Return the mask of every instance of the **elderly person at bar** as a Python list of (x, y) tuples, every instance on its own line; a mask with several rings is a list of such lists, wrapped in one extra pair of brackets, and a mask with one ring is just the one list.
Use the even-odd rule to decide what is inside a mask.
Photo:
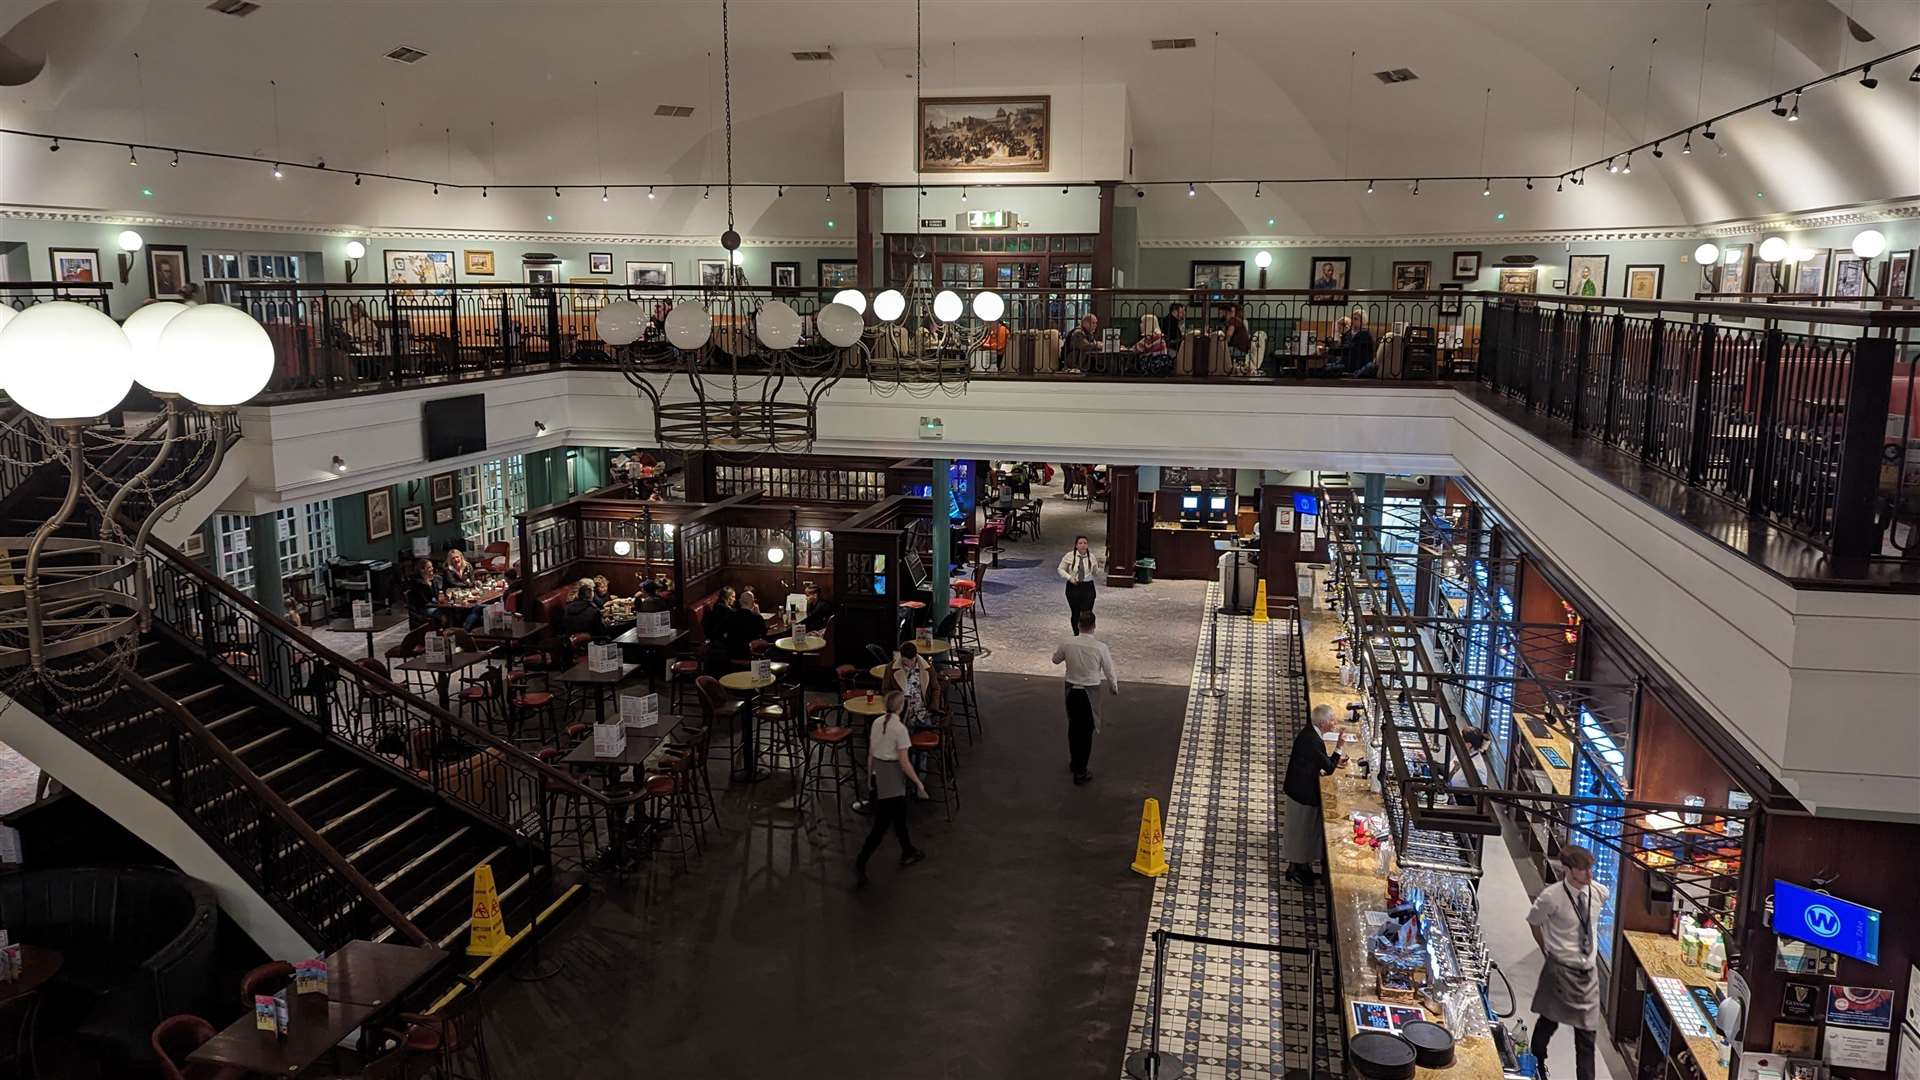
[(1134, 346), (1135, 351), (1144, 354), (1162, 354), (1168, 351), (1168, 341), (1161, 331), (1158, 318), (1152, 313), (1141, 315), (1140, 326), (1140, 335)]
[(1320, 776), (1333, 774), (1341, 762), (1341, 755), (1327, 750), (1323, 735), (1335, 730), (1335, 716), (1331, 705), (1321, 704), (1313, 707), (1310, 724), (1302, 727), (1294, 739), (1283, 785), (1285, 810), (1282, 856), (1289, 863), (1285, 878), (1298, 885), (1308, 888), (1318, 879), (1310, 865), (1320, 854), (1324, 840), (1321, 805)]

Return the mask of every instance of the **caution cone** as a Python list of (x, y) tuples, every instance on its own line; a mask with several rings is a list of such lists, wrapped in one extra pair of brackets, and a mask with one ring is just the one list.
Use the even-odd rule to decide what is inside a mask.
[(1132, 870), (1145, 876), (1156, 877), (1164, 875), (1169, 869), (1166, 859), (1159, 804), (1156, 799), (1148, 798), (1144, 803), (1140, 824), (1136, 856), (1131, 866)]
[(1257, 623), (1264, 623), (1270, 621), (1267, 602), (1267, 582), (1263, 577), (1258, 583), (1251, 621)]
[(467, 954), (473, 956), (497, 956), (506, 950), (508, 939), (490, 864), (482, 864), (475, 870), (472, 914)]

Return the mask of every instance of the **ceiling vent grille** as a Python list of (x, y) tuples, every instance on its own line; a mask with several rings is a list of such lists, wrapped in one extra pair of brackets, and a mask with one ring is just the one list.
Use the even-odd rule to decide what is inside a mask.
[(653, 115), (664, 117), (684, 118), (693, 116), (695, 109), (691, 106), (662, 104), (657, 106)]
[(1406, 68), (1399, 68), (1375, 72), (1374, 77), (1383, 83), (1390, 84), (1397, 84), (1416, 80), (1420, 77), (1411, 70)]
[(399, 46), (384, 55), (388, 58), (402, 63), (413, 64), (427, 56), (427, 52), (406, 46)]
[(208, 9), (223, 14), (239, 17), (244, 17), (258, 11), (261, 5), (250, 0), (215, 0), (207, 5)]
[(831, 61), (835, 58), (830, 51), (821, 50), (819, 51), (796, 51), (791, 54), (794, 60), (805, 62), (822, 62)]
[(1168, 50), (1191, 49), (1197, 46), (1196, 38), (1171, 38), (1169, 39), (1151, 39), (1151, 50)]

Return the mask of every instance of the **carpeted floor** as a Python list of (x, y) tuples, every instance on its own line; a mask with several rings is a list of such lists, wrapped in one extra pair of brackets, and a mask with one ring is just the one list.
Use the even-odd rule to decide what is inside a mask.
[[(979, 619), (981, 637), (992, 653), (976, 662), (978, 670), (1057, 676), (1061, 670), (1050, 663), (1054, 647), (1069, 632), (1064, 583), (1057, 575), (1058, 560), (1072, 548), (1075, 535), (1085, 533), (1095, 554), (1106, 550), (1106, 508), (1062, 498), (1057, 471), (1053, 486), (1034, 486), (1032, 496), (1045, 500), (1041, 513), (1043, 540), (1004, 541), (999, 570), (987, 570), (986, 596)], [(1164, 685), (1187, 686), (1207, 583), (1203, 581), (1157, 581), (1151, 585), (1120, 588), (1097, 587), (1095, 612), (1099, 620), (1097, 635), (1109, 644), (1122, 679)]]
[(785, 778), (721, 789), (726, 831), (685, 875), (665, 866), (596, 893), (589, 909), (568, 918), (549, 945), (567, 965), (555, 979), (537, 984), (504, 983), (489, 994), (489, 1047), (501, 1078), (624, 1077), (638, 1069), (665, 1077), (849, 1076), (936, 1080), (1108, 1078), (1123, 1054), (1152, 882), (1129, 871), (1142, 799), (1166, 799), (1186, 701), (1186, 689), (1130, 683), (1108, 706), (1092, 760), (1095, 782), (1076, 788), (1068, 776), (1058, 679), (983, 673), (977, 677), (988, 737), (962, 752), (962, 805), (949, 825), (936, 803), (916, 805), (911, 825), (928, 861), (902, 871), (891, 837), (874, 863), (871, 888), (852, 891), (848, 870), (869, 820), (850, 811), (800, 828), (771, 804), (788, 794)]
[(40, 768), (4, 742), (0, 742), (0, 814), (4, 814), (31, 804), (34, 800)]

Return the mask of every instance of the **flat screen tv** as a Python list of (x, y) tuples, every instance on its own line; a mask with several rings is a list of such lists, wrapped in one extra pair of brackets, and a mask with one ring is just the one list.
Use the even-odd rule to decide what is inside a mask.
[(474, 454), (487, 449), (485, 398), (483, 393), (424, 401), (422, 409), (425, 460), (434, 461)]
[(1879, 963), (1881, 911), (1775, 879), (1773, 929), (1778, 934), (1872, 964)]

